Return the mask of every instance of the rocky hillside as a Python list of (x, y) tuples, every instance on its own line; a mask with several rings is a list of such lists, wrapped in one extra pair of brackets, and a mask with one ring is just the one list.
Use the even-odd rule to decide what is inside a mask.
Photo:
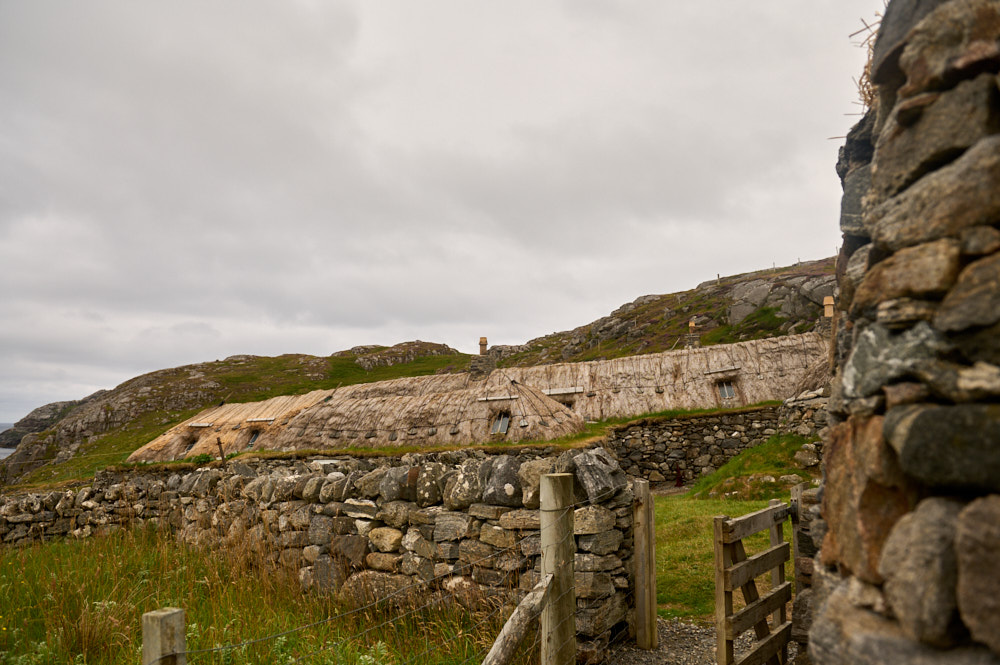
[(0, 462), (0, 484), (21, 481), (47, 481), (73, 477), (121, 461), (129, 453), (178, 422), (207, 407), (224, 401), (241, 402), (257, 401), (284, 394), (295, 394), (343, 385), (467, 369), (470, 358), (444, 345), (415, 341), (391, 347), (360, 347), (328, 357), (289, 354), (277, 357), (238, 355), (221, 360), (157, 371), (131, 379), (111, 390), (102, 391), (78, 402), (58, 402), (35, 410), (6, 433), (15, 432), (7, 446), (18, 450)]
[(0, 432), (0, 448), (16, 448), (23, 438), (27, 435), (43, 431), (53, 426), (66, 416), (76, 407), (101, 395), (107, 391), (99, 391), (88, 397), (81, 400), (55, 402), (36, 408), (18, 422), (13, 424), (10, 428)]
[[(81, 477), (117, 462), (170, 427), (209, 406), (225, 402), (247, 402), (351, 384), (468, 369), (471, 358), (441, 344), (413, 341), (389, 347), (360, 346), (325, 357), (286, 354), (275, 358), (241, 355), (222, 360), (158, 371), (131, 379), (112, 390), (99, 392), (78, 402), (61, 402), (38, 408), (7, 432), (0, 447), (18, 447), (16, 452), (0, 462), (0, 483), (47, 482)], [(617, 357), (657, 352), (683, 347), (692, 319), (696, 323), (695, 334), (703, 345), (724, 343), (810, 331), (821, 315), (823, 297), (834, 293), (833, 258), (788, 267), (720, 278), (681, 293), (644, 296), (615, 310), (608, 316), (576, 329), (539, 338), (520, 346), (494, 346), (488, 351), (504, 366), (524, 366)]]
[(496, 357), (500, 366), (525, 366), (562, 362), (576, 362), (666, 351), (675, 348), (683, 348), (691, 320), (695, 322), (694, 332), (702, 346), (806, 332), (813, 329), (822, 314), (823, 297), (833, 295), (835, 284), (835, 258), (829, 258), (787, 267), (732, 276), (706, 282), (689, 291), (663, 295), (646, 295), (620, 307), (608, 316), (569, 331), (556, 333), (532, 340), (521, 346), (492, 346), (488, 352)]

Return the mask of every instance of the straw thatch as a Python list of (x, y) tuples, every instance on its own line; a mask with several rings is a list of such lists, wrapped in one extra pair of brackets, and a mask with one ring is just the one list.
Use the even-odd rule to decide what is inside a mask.
[[(583, 429), (583, 420), (575, 413), (532, 387), (512, 381), (501, 372), (493, 372), (484, 380), (474, 380), (468, 375), (454, 375), (464, 383), (449, 390), (440, 390), (448, 381), (434, 381), (444, 377), (428, 377), (422, 380), (405, 379), (355, 386), (337, 391), (331, 398), (300, 414), (289, 422), (274, 442), (278, 448), (371, 447), (402, 445), (441, 445), (496, 441), (546, 440), (576, 433)], [(506, 433), (491, 434), (491, 428), (501, 414), (509, 417)]]
[[(787, 398), (819, 359), (824, 357), (827, 342), (818, 333), (795, 335), (598, 361), (559, 364), (504, 370), (511, 378), (539, 389), (569, 406), (587, 420), (626, 417), (668, 410), (739, 406)], [(735, 393), (733, 399), (724, 399), (718, 385), (723, 382), (730, 383)]]
[[(533, 388), (509, 380), (499, 371), (482, 380), (472, 380), (468, 373), (400, 379), (315, 392), (296, 397), (281, 397), (257, 403), (224, 405), (210, 409), (178, 425), (133, 453), (128, 461), (166, 461), (203, 453), (218, 457), (221, 448), (224, 454), (248, 450), (282, 450), (420, 445), (424, 446), (552, 439), (582, 431), (584, 422), (577, 414)], [(503, 413), (507, 416), (506, 432), (491, 434), (492, 426)]]
[(314, 391), (304, 395), (282, 396), (258, 402), (225, 404), (208, 409), (179, 424), (136, 451), (127, 460), (131, 462), (144, 461), (166, 461), (204, 453), (217, 457), (219, 453), (219, 440), (226, 454), (245, 449), (254, 432), (258, 433), (258, 439), (270, 437), (279, 430), (294, 416), (325, 398), (332, 391)]
[[(549, 440), (581, 431), (585, 421), (642, 415), (666, 410), (738, 406), (791, 397), (801, 382), (815, 372), (814, 365), (825, 357), (826, 341), (815, 333), (599, 361), (495, 370), (482, 379), (463, 373), (397, 379), (245, 404), (233, 404), (212, 408), (177, 426), (135, 452), (128, 461), (168, 460), (205, 453), (215, 456), (246, 450), (342, 449), (363, 447), (461, 445), (499, 441)], [(510, 417), (506, 433), (491, 434), (491, 428), (502, 413)]]

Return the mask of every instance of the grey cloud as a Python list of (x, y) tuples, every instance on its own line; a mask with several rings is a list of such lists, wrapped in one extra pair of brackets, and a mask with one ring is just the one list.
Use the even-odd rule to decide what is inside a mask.
[(355, 345), (425, 338), (473, 351), (479, 334), (507, 344), (585, 323), (644, 293), (683, 290), (713, 275), (831, 254), (836, 241), (836, 144), (825, 137), (846, 132), (854, 77), (864, 56), (846, 42), (860, 19), (881, 8), (881, 0), (817, 0), (805, 7), (778, 0), (751, 3), (473, 2), (174, 2), (156, 5), (95, 0), (87, 3), (0, 3), (0, 367), (0, 420), (14, 420), (42, 402), (81, 396), (145, 371), (240, 353), (327, 353)]

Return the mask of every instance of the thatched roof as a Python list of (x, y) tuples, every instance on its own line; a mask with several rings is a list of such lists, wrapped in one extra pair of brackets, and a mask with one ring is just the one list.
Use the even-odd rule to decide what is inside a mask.
[(281, 429), (292, 417), (327, 397), (333, 391), (314, 391), (304, 395), (282, 396), (258, 402), (225, 404), (208, 409), (177, 425), (130, 455), (127, 461), (166, 461), (204, 453), (217, 457), (219, 452), (217, 438), (221, 441), (226, 454), (244, 449), (254, 431), (258, 432), (258, 438), (266, 438)]
[[(131, 455), (129, 461), (169, 460), (205, 453), (218, 457), (220, 444), (225, 454), (246, 450), (332, 449), (416, 445), (427, 446), (552, 439), (582, 431), (584, 423), (580, 416), (533, 388), (511, 380), (501, 372), (494, 372), (485, 380), (473, 380), (467, 374), (420, 377), (357, 385), (326, 391), (316, 391), (306, 396), (277, 398), (258, 403), (225, 405), (205, 411), (173, 428)], [(503, 414), (505, 432), (491, 433)]]
[[(504, 369), (510, 378), (532, 386), (567, 404), (587, 420), (626, 417), (673, 409), (687, 409), (746, 405), (772, 400), (782, 400), (794, 394), (796, 387), (817, 361), (825, 357), (826, 341), (817, 332), (605, 360)], [(724, 380), (730, 382), (737, 393), (732, 404), (721, 398), (717, 385)]]
[[(599, 361), (495, 370), (482, 379), (468, 374), (447, 374), (362, 384), (250, 404), (225, 405), (208, 410), (168, 431), (130, 456), (129, 460), (166, 460), (204, 453), (218, 456), (220, 443), (225, 454), (250, 449), (350, 448), (413, 445), (441, 445), (552, 439), (581, 431), (585, 420), (635, 416), (667, 410), (739, 406), (792, 397), (801, 381), (816, 372), (813, 367), (826, 356), (826, 341), (816, 333), (797, 335)], [(490, 433), (502, 412), (510, 417), (505, 434)]]

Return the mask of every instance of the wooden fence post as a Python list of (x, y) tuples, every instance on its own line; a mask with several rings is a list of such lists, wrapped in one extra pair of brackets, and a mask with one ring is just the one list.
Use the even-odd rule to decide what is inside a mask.
[(715, 593), (715, 618), (717, 637), (717, 648), (716, 661), (718, 665), (731, 665), (735, 660), (732, 640), (727, 639), (725, 628), (725, 620), (733, 614), (733, 593), (726, 590), (725, 577), (726, 570), (733, 564), (733, 545), (725, 543), (724, 524), (728, 518), (724, 516), (716, 516), (713, 521), (714, 531)]
[[(783, 531), (784, 520), (772, 525), (769, 530), (770, 546), (777, 546), (784, 542)], [(772, 588), (776, 589), (785, 583), (785, 570), (784, 561), (772, 570)], [(775, 630), (784, 625), (787, 619), (786, 605), (782, 603), (778, 609), (772, 615), (772, 624)], [(779, 663), (787, 663), (787, 641), (779, 650)], [(779, 499), (772, 499), (768, 505), (772, 507), (779, 507), (784, 503)], [(793, 559), (795, 553), (793, 549), (792, 554)]]
[(177, 608), (165, 608), (145, 613), (141, 618), (143, 639), (142, 648), (142, 665), (187, 665), (185, 631), (184, 610)]
[(808, 483), (801, 483), (791, 488), (791, 497), (792, 549), (793, 571), (793, 587), (796, 595), (802, 592), (800, 586), (799, 549), (798, 534), (800, 523), (802, 519), (803, 506), (802, 499), (804, 489), (809, 486)]
[(633, 506), (634, 559), (635, 565), (636, 633), (636, 640), (639, 648), (650, 650), (657, 648), (657, 630), (656, 621), (657, 615), (656, 592), (654, 507), (648, 481), (643, 479), (634, 479), (633, 484), (635, 498)]
[(573, 474), (547, 474), (540, 479), (540, 524), (542, 555), (542, 576), (551, 574), (553, 578), (548, 600), (541, 614), (541, 665), (574, 665), (576, 661), (576, 645), (574, 567), (574, 560), (576, 548), (573, 520)]

